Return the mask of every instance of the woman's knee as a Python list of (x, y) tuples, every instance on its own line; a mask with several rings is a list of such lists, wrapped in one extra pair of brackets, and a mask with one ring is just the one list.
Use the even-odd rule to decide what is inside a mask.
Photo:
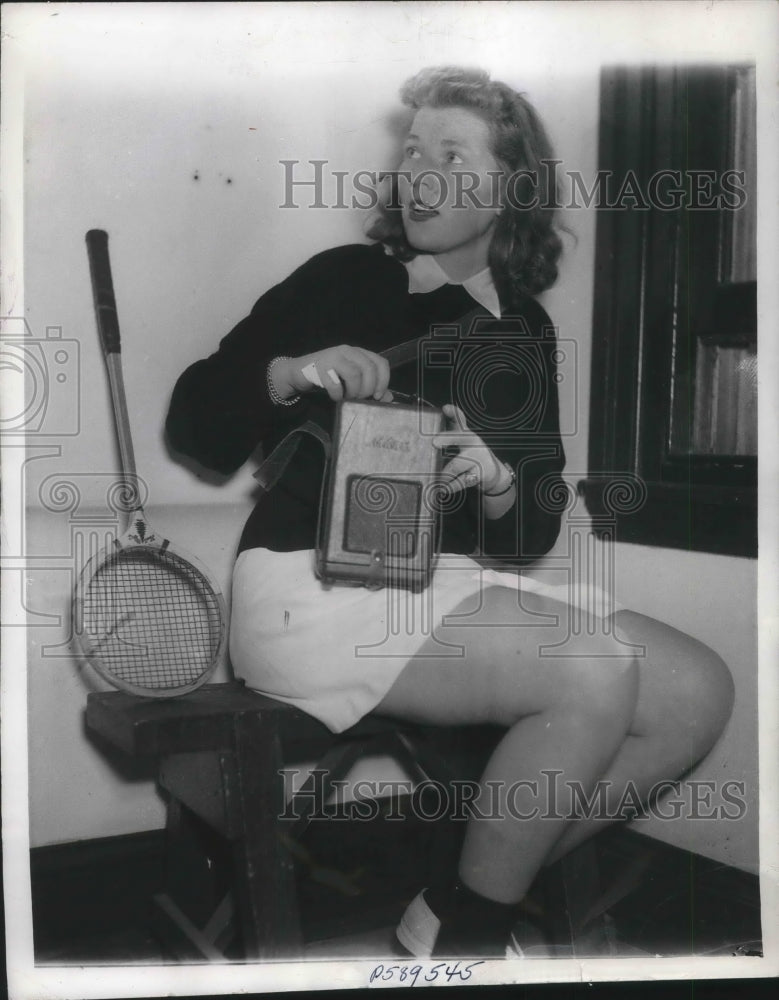
[(710, 750), (723, 731), (731, 714), (735, 697), (735, 689), (731, 672), (722, 658), (706, 645), (690, 638), (684, 658), (674, 669), (673, 694), (677, 705), (685, 711), (689, 731), (694, 740), (695, 751), (701, 756)]
[(723, 658), (702, 642), (668, 625), (628, 612), (619, 620), (629, 637), (642, 643), (646, 650), (645, 657), (639, 660), (642, 686), (647, 692), (643, 699), (645, 707), (639, 706), (642, 728), (655, 732), (667, 730), (670, 738), (682, 730), (686, 733), (699, 757), (707, 753), (722, 732), (732, 712), (735, 690), (731, 673)]

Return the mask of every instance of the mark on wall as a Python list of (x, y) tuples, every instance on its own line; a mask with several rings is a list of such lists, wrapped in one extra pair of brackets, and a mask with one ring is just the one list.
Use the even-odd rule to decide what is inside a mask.
[[(192, 177), (192, 179), (196, 182), (200, 180), (200, 171), (196, 169)], [(231, 177), (227, 177), (224, 182), (229, 185), (232, 185), (233, 181)], [(221, 177), (222, 175), (220, 172), (219, 176)]]

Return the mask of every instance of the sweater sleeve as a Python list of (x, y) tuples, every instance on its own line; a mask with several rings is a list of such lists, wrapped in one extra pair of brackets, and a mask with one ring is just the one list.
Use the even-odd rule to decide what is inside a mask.
[(560, 432), (557, 380), (557, 343), (555, 330), (547, 314), (537, 302), (528, 299), (519, 321), (506, 321), (512, 333), (504, 333), (497, 342), (487, 341), (474, 350), (469, 377), (460, 382), (470, 388), (476, 412), (471, 425), (498, 458), (515, 471), (517, 478), (517, 501), (502, 517), (492, 520), (483, 515), (483, 498), (473, 489), (468, 498), (477, 528), (476, 547), (485, 561), (518, 566), (526, 565), (540, 558), (552, 548), (559, 534), (564, 486), (561, 475), (566, 460)]
[(268, 364), (276, 356), (298, 356), (321, 348), (321, 328), (317, 321), (317, 308), (326, 292), (327, 280), (319, 254), (261, 297), (248, 316), (229, 332), (212, 355), (191, 365), (179, 378), (173, 390), (166, 425), (168, 440), (177, 451), (222, 474), (229, 474), (237, 470), (259, 445), (302, 420), (310, 402), (304, 395), (292, 406), (277, 405), (270, 399), (266, 377)]

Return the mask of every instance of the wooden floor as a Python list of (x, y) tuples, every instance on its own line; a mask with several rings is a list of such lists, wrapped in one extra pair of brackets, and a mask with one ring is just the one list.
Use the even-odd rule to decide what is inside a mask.
[[(756, 878), (623, 829), (612, 829), (598, 837), (598, 865), (605, 876), (605, 896), (593, 906), (606, 914), (585, 944), (595, 956), (760, 954), (761, 944), (759, 886)], [(148, 928), (148, 901), (164, 880), (162, 831), (34, 850), (31, 859), (36, 960), (42, 964), (157, 964), (167, 959)], [(394, 927), (406, 904), (426, 882), (435, 863), (431, 825), (376, 823), (313, 823), (307, 840), (308, 862), (299, 872), (299, 895), (307, 958), (379, 958), (391, 955)], [(564, 948), (552, 949), (540, 930), (543, 920), (534, 889), (525, 907), (526, 950), (531, 957), (567, 956)]]

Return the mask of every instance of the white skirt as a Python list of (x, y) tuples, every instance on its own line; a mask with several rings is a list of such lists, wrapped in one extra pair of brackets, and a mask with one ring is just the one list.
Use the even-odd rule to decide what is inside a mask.
[(377, 706), (419, 648), (431, 636), (440, 642), (440, 655), (460, 655), (459, 649), (439, 640), (436, 630), (453, 610), (471, 598), (475, 612), (484, 587), (497, 586), (541, 594), (561, 602), (587, 608), (601, 618), (621, 608), (595, 585), (577, 589), (573, 602), (568, 584), (551, 585), (525, 574), (487, 570), (465, 555), (440, 555), (430, 586), (420, 593), (388, 588), (379, 590), (323, 583), (314, 575), (314, 553), (310, 550), (282, 553), (253, 548), (240, 554), (233, 571), (230, 652), (234, 671), (252, 689), (295, 706), (318, 718), (334, 732), (344, 731)]

